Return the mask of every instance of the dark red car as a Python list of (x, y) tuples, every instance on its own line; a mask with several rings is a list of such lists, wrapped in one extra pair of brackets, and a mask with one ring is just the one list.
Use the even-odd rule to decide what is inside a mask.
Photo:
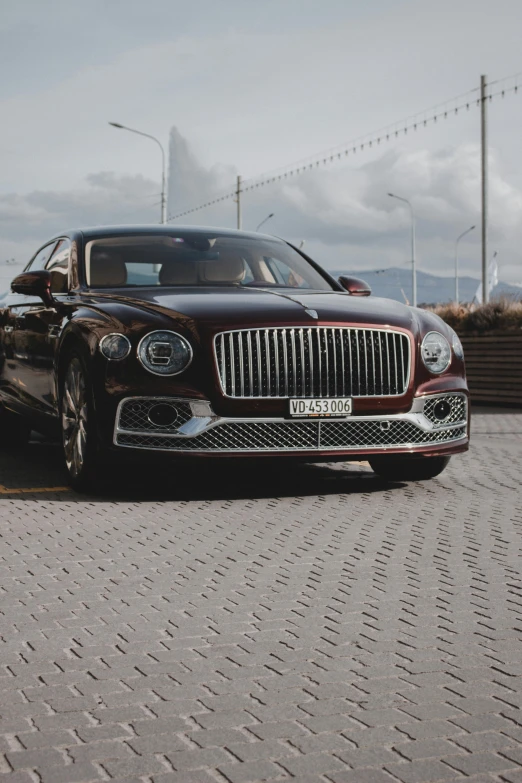
[(239, 456), (320, 461), (366, 459), (377, 473), (389, 479), (427, 479), (441, 473), (451, 455), (468, 449), (468, 396), (461, 343), (451, 328), (430, 312), (372, 296), (365, 282), (348, 277), (335, 280), (304, 254), (282, 240), (254, 233), (169, 226), (132, 226), (68, 231), (47, 243), (12, 282), (11, 291), (0, 300), (0, 437), (4, 443), (22, 443), (31, 429), (60, 434), (71, 485), (80, 489), (93, 484), (108, 460), (132, 453), (145, 460), (151, 451), (182, 458)]

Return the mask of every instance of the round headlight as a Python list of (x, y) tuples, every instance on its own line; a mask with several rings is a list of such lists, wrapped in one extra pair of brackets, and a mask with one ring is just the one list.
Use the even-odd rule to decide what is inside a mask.
[(121, 334), (114, 333), (104, 336), (100, 342), (99, 347), (101, 352), (107, 359), (114, 360), (121, 360), (127, 357), (131, 349), (131, 344), (128, 338)]
[(181, 373), (190, 363), (192, 359), (192, 349), (188, 341), (179, 334), (169, 331), (156, 331), (146, 335), (140, 342), (138, 348), (138, 357), (143, 366), (149, 371), (158, 375), (175, 375)]
[(448, 340), (441, 334), (432, 330), (426, 334), (422, 342), (421, 349), (422, 360), (429, 371), (436, 374), (444, 372), (449, 366), (451, 359), (451, 349)]
[(464, 352), (462, 344), (457, 334), (455, 332), (453, 335), (452, 344), (453, 350), (456, 357), (461, 360), (464, 358)]

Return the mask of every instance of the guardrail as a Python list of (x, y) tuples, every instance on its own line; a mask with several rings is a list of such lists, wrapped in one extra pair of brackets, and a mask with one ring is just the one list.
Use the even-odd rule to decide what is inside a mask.
[(492, 332), (483, 334), (459, 334), (465, 354), (468, 385), (470, 389), (472, 402), (502, 403), (522, 407), (522, 334), (499, 332)]

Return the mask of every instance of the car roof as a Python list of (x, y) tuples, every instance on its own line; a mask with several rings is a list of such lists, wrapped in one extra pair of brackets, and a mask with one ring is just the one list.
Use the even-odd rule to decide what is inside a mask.
[(177, 225), (144, 224), (146, 225), (110, 225), (71, 229), (62, 233), (55, 238), (66, 235), (82, 235), (87, 240), (109, 236), (154, 235), (176, 235), (177, 233), (208, 234), (215, 236), (234, 236), (252, 239), (257, 238), (270, 239), (276, 241), (283, 241), (276, 237), (256, 232), (241, 231), (227, 228)]

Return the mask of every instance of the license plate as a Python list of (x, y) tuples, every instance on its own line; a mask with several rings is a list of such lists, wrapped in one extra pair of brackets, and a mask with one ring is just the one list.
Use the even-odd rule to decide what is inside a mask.
[(352, 414), (352, 399), (342, 398), (321, 398), (319, 399), (293, 399), (289, 400), (289, 411), (291, 417), (344, 417)]

